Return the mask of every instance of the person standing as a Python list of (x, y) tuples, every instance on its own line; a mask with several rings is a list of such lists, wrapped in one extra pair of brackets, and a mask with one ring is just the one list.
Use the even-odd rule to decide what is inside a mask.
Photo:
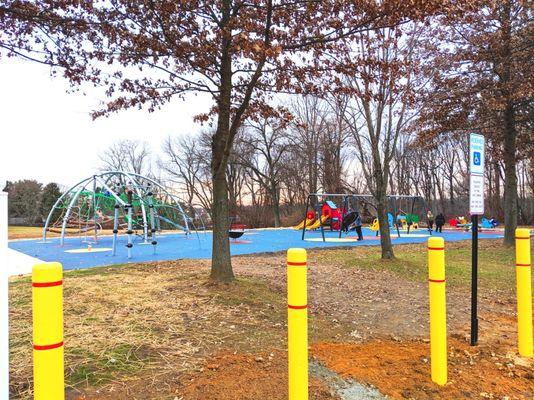
[(433, 229), (434, 222), (434, 218), (433, 214), (431, 210), (428, 210), (427, 215), (428, 227), (429, 231), (432, 231)]
[(356, 232), (357, 232), (358, 237), (357, 241), (361, 241), (363, 240), (362, 229), (362, 220), (360, 215), (357, 211), (356, 214), (356, 218), (354, 222)]
[(436, 228), (436, 232), (442, 233), (442, 228), (445, 223), (445, 218), (443, 214), (441, 213), (435, 218)]

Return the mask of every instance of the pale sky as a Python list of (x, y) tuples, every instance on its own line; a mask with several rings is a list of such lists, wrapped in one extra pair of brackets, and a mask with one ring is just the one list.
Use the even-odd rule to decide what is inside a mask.
[(119, 112), (107, 118), (102, 118), (92, 121), (88, 113), (103, 100), (98, 91), (91, 89), (85, 97), (82, 93), (67, 94), (68, 84), (63, 78), (51, 78), (49, 67), (24, 60), (0, 58), (0, 180), (35, 179), (46, 184), (53, 181), (63, 185), (73, 184), (94, 172), (100, 164), (99, 154), (115, 141), (122, 139), (143, 140), (149, 143), (154, 153), (158, 153), (162, 140), (170, 135), (190, 134), (201, 130), (200, 125), (193, 122), (194, 115), (208, 110), (211, 105), (209, 97), (190, 96), (185, 102), (177, 99), (165, 106), (162, 110), (152, 113), (142, 110), (131, 110)]

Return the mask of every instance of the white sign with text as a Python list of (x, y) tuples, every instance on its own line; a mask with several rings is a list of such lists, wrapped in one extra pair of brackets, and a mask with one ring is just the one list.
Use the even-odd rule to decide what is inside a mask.
[(470, 211), (471, 215), (484, 215), (484, 176), (485, 154), (485, 140), (484, 136), (477, 134), (471, 134), (469, 147), (470, 149), (470, 156), (469, 160), (470, 164), (470, 197), (469, 195)]

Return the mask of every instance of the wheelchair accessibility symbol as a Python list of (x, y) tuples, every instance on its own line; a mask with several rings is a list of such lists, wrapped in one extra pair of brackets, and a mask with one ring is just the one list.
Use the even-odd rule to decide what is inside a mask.
[(481, 156), (480, 152), (475, 152), (477, 151), (473, 152), (473, 164), (477, 166), (480, 166), (481, 164)]

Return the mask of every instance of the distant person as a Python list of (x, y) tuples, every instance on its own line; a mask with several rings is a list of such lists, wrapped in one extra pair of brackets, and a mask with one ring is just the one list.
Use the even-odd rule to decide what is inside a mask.
[(428, 226), (429, 230), (432, 231), (434, 223), (434, 218), (433, 214), (431, 210), (428, 210), (427, 214)]
[(437, 215), (436, 219), (435, 217), (436, 228), (436, 232), (442, 233), (442, 228), (445, 223), (445, 218), (443, 214), (441, 213)]
[(357, 233), (358, 237), (357, 241), (361, 241), (363, 240), (362, 227), (362, 220), (360, 215), (357, 211), (356, 214), (356, 218), (354, 222), (355, 229)]

